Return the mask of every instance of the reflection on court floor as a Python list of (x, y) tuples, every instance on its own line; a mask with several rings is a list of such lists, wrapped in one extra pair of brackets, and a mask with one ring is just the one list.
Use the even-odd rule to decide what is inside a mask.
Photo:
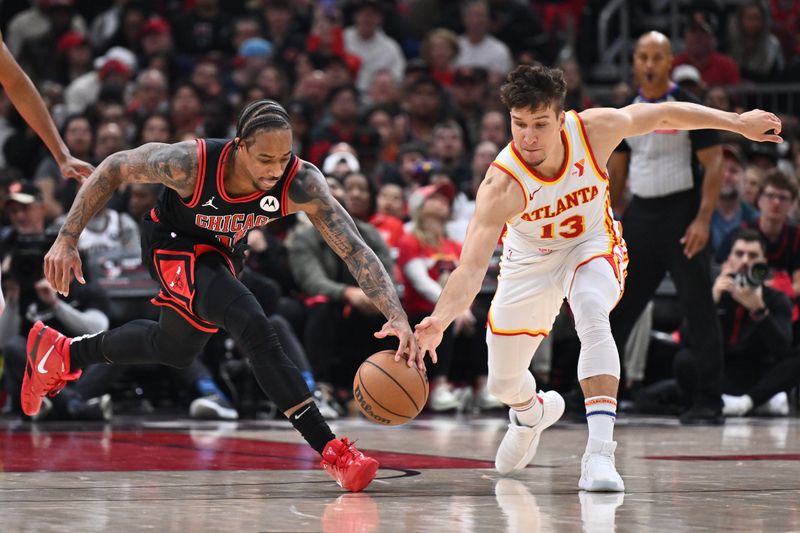
[(181, 420), (118, 418), (111, 426), (56, 423), (34, 425), (5, 419), (0, 441), (0, 498), (3, 504), (2, 531), (218, 531), (322, 531), (326, 532), (431, 531), (688, 531), (783, 531), (800, 529), (800, 479), (797, 462), (800, 458), (800, 419), (730, 419), (724, 427), (681, 427), (673, 419), (622, 417), (615, 433), (620, 443), (616, 458), (628, 491), (623, 495), (578, 492), (579, 463), (586, 437), (585, 424), (562, 422), (544, 434), (535, 462), (515, 478), (501, 478), (493, 469), (494, 452), (506, 428), (502, 416), (474, 418), (423, 418), (400, 428), (382, 428), (357, 419), (334, 423), (336, 434), (347, 435), (382, 463), (377, 480), (363, 494), (344, 494), (317, 466), (318, 459), (285, 422), (200, 423)]

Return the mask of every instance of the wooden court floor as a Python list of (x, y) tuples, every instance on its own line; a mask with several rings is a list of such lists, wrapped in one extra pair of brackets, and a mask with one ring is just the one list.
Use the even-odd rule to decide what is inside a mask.
[(724, 427), (681, 427), (673, 419), (621, 416), (617, 426), (617, 464), (628, 488), (625, 494), (588, 494), (577, 491), (580, 457), (585, 446), (586, 428), (582, 422), (561, 422), (544, 433), (534, 464), (515, 478), (501, 478), (493, 469), (494, 452), (505, 430), (503, 413), (486, 417), (427, 417), (400, 428), (383, 428), (355, 418), (333, 423), (335, 433), (357, 439), (359, 447), (375, 456), (383, 464), (377, 478), (364, 494), (344, 494), (317, 466), (317, 459), (285, 422), (199, 423), (181, 419), (120, 417), (111, 425), (51, 423), (34, 425), (12, 420), (0, 421), (0, 532), (150, 531), (188, 533), (208, 531), (243, 532), (488, 532), (583, 531), (587, 532), (692, 531), (800, 532), (800, 418), (729, 420)]

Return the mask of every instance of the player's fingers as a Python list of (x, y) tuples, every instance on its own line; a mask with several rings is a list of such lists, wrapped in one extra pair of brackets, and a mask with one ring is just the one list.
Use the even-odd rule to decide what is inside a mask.
[(78, 283), (84, 284), (86, 283), (84, 277), (82, 273), (82, 265), (79, 259), (73, 266), (74, 274), (75, 272), (75, 278), (80, 282)]
[(61, 292), (65, 297), (68, 293), (69, 287), (72, 275), (72, 265), (66, 265), (62, 268), (61, 285)]
[(438, 361), (438, 357), (437, 353), (435, 349), (430, 349), (429, 351), (431, 358), (432, 361), (435, 365)]
[(53, 267), (54, 268), (53, 275), (53, 279), (50, 284), (60, 293), (63, 291), (63, 286), (62, 282), (63, 274), (63, 269), (61, 264), (59, 261), (55, 261)]
[(52, 285), (54, 284), (53, 268), (52, 264), (52, 260), (46, 256), (44, 260), (44, 268), (43, 268), (45, 276)]

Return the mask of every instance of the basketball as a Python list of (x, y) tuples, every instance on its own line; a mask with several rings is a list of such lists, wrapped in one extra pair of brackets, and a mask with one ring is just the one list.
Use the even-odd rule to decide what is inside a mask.
[(361, 364), (355, 376), (353, 390), (356, 403), (363, 414), (372, 422), (383, 425), (392, 426), (404, 424), (417, 416), (427, 402), (429, 389), (426, 373), (415, 366), (409, 367), (405, 359), (398, 362), (394, 360), (395, 351), (385, 350), (373, 354)]

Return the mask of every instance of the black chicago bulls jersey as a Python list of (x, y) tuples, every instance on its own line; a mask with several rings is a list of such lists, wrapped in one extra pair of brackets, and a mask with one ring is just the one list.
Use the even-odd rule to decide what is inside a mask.
[(209, 244), (229, 254), (242, 249), (246, 243), (246, 235), (253, 228), (262, 226), (287, 214), (287, 195), (290, 183), (301, 164), (301, 160), (293, 155), (282, 176), (272, 189), (267, 192), (256, 192), (244, 197), (232, 198), (226, 194), (223, 182), (225, 164), (235, 148), (233, 141), (218, 139), (197, 139), (198, 159), (198, 174), (193, 195), (189, 198), (183, 198), (174, 190), (165, 188), (151, 217), (162, 225), (164, 230), (174, 233), (179, 238), (196, 240), (200, 243)]

